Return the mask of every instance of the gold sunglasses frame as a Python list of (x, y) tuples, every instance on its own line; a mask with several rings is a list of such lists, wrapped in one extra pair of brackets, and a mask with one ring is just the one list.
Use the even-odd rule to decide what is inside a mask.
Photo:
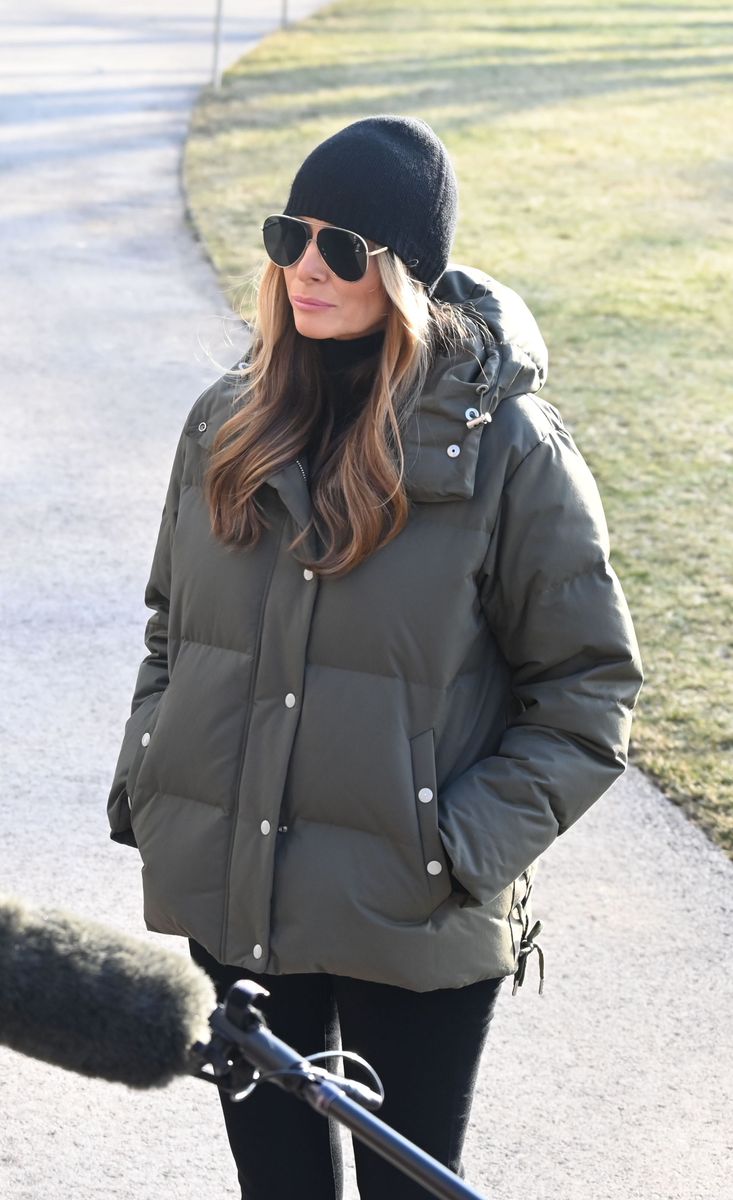
[[(359, 282), (363, 279), (366, 272), (356, 280), (348, 280), (339, 275), (328, 263), (322, 253), (317, 241), (318, 230), (314, 236), (313, 228), (310, 223), (300, 218), (293, 217), (289, 214), (273, 213), (265, 217), (261, 229), (263, 236), (265, 223), (272, 218), (285, 219), (296, 222), (305, 227), (309, 235), (301, 253), (295, 261), (286, 267), (280, 267), (280, 269), (288, 269), (295, 266), (302, 259), (311, 241), (314, 241), (321, 257), (328, 270), (343, 282)], [(346, 233), (360, 241), (364, 246), (367, 259), (386, 251), (390, 248), (385, 246), (370, 251), (365, 238), (354, 231), (341, 227), (328, 224), (323, 224), (322, 229), (332, 229)], [(274, 265), (279, 266), (276, 262)]]

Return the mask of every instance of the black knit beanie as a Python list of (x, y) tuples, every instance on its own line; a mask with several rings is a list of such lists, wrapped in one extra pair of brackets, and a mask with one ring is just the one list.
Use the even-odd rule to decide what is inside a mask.
[(284, 214), (309, 217), (346, 228), (391, 249), (410, 269), (412, 275), (426, 285), (431, 294), (447, 265), (457, 220), (457, 180), (445, 146), (425, 121), (398, 116), (376, 116), (356, 121), (318, 145), (304, 161), (293, 181)]

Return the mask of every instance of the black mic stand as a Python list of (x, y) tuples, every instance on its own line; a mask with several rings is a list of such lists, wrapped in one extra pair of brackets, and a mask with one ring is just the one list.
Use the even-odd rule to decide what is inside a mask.
[[(335, 1118), (374, 1151), (441, 1200), (482, 1200), (481, 1196), (448, 1169), (365, 1109), (378, 1109), (383, 1097), (364, 1085), (314, 1066), (271, 1032), (263, 1015), (253, 1002), (269, 993), (255, 981), (239, 980), (230, 989), (223, 1004), (219, 1005), (209, 1020), (214, 1035), (208, 1044), (198, 1043), (194, 1046), (195, 1074), (218, 1085), (236, 1101), (245, 1099), (260, 1082), (270, 1081), (295, 1094), (323, 1115)], [(321, 1057), (334, 1057), (335, 1051)]]

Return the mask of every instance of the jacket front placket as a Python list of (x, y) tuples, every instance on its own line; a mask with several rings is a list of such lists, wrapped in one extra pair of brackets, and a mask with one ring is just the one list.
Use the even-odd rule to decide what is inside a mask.
[[(223, 938), (222, 961), (239, 962), (253, 970), (266, 971), (269, 954), (270, 908), (277, 840), (288, 835), (282, 823), (280, 809), (293, 746), (302, 708), (307, 646), (318, 588), (318, 576), (303, 566), (287, 547), (310, 520), (312, 507), (302, 459), (269, 476), (266, 485), (273, 489), (286, 511), (284, 520), (265, 535), (280, 538), (263, 598), (256, 650), (253, 690), (239, 785), (238, 810), (232, 836), (227, 894), (228, 909)], [(304, 556), (315, 557), (315, 535), (311, 529), (303, 548)]]

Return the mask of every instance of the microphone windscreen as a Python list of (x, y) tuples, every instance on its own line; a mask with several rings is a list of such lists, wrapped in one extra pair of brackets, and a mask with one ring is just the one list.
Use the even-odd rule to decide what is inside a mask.
[(217, 1005), (213, 985), (207, 975), (186, 957), (119, 934), (95, 922), (78, 919), (59, 911), (31, 912), (14, 899), (0, 897), (0, 1043), (20, 1053), (75, 1072), (139, 1088), (162, 1086), (193, 1068), (191, 1050), (196, 1040), (209, 1041), (208, 1018)]

